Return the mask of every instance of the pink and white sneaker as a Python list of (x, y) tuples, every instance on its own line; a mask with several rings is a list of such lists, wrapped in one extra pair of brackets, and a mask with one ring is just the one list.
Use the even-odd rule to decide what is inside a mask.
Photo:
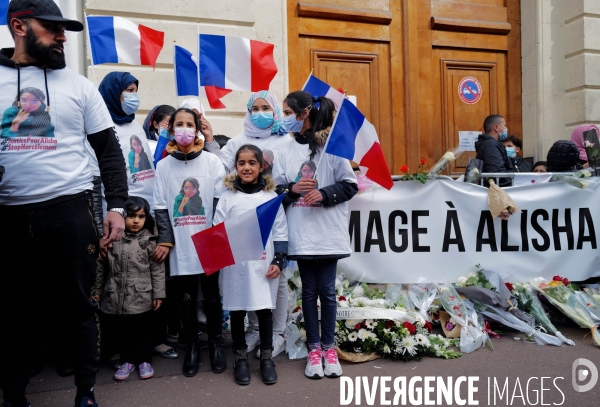
[(117, 371), (114, 375), (114, 379), (120, 381), (125, 380), (129, 377), (130, 373), (134, 371), (135, 369), (135, 365), (130, 363), (125, 362), (122, 365)]
[(340, 377), (342, 374), (342, 369), (338, 359), (337, 350), (336, 352), (335, 346), (324, 351), (324, 375), (331, 378)]
[(141, 379), (148, 379), (154, 376), (154, 371), (150, 363), (144, 362), (139, 365), (139, 374)]
[(309, 351), (307, 359), (307, 364), (305, 370), (305, 376), (312, 379), (319, 379), (323, 378), (324, 374), (323, 370), (322, 361), (323, 353), (321, 347), (317, 347), (317, 348)]

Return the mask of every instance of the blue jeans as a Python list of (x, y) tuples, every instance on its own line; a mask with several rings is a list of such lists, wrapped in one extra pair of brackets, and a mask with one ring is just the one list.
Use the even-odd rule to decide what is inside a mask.
[[(302, 284), (302, 307), (306, 330), (307, 338), (307, 342), (309, 345), (322, 343), (325, 346), (332, 346), (334, 343), (337, 305), (335, 287), (336, 268), (338, 259), (321, 259), (317, 260), (297, 260)], [(321, 335), (319, 335), (319, 320), (317, 302), (317, 298), (320, 298), (321, 314)]]

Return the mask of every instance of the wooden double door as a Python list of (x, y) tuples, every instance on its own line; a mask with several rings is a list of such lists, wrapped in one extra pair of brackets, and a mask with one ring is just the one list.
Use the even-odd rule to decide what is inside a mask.
[[(300, 89), (311, 72), (332, 86), (344, 89), (348, 95), (355, 96), (358, 107), (377, 129), (391, 172), (397, 174), (401, 165), (408, 164), (414, 169), (422, 157), (431, 165), (448, 149), (459, 145), (459, 131), (481, 131), (483, 121), (488, 114), (500, 114), (506, 117), (510, 133), (521, 137), (522, 120), (521, 115), (520, 14), (518, 0), (287, 0), (289, 73), (290, 90)], [(461, 173), (470, 153), (466, 153), (450, 171), (454, 174)]]

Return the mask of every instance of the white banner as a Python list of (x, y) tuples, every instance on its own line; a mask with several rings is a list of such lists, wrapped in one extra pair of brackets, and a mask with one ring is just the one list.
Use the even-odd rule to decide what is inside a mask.
[(384, 283), (451, 282), (475, 270), (475, 265), (507, 275), (513, 274), (520, 282), (539, 276), (550, 279), (557, 274), (576, 281), (600, 275), (600, 252), (598, 248), (598, 230), (600, 226), (600, 178), (586, 178), (587, 189), (579, 189), (561, 182), (546, 183), (505, 189), (523, 213), (515, 213), (507, 222), (491, 218), (487, 202), (488, 189), (480, 186), (461, 182), (441, 180), (428, 181), (425, 185), (413, 181), (397, 182), (390, 191), (378, 187), (354, 197), (349, 203), (349, 228), (353, 252), (352, 257), (340, 260), (338, 269), (351, 278), (367, 282)]

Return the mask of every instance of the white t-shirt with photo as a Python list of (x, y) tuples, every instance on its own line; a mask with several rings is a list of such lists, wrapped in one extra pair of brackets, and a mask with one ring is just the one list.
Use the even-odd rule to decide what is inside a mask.
[(276, 161), (279, 150), (286, 149), (291, 143), (296, 143), (291, 136), (287, 134), (283, 135), (277, 135), (261, 138), (249, 137), (243, 132), (238, 135), (230, 139), (218, 154), (229, 171), (231, 173), (235, 172), (235, 156), (238, 150), (242, 145), (251, 144), (259, 148), (263, 151), (268, 149), (272, 151), (274, 156), (274, 161)]
[(165, 157), (157, 165), (154, 187), (154, 211), (167, 209), (172, 226), (175, 243), (170, 252), (170, 272), (171, 276), (204, 274), (191, 237), (194, 234), (212, 226), (213, 212), (213, 198), (219, 198), (224, 189), (222, 183), (225, 172), (223, 164), (217, 156), (209, 152), (203, 151), (199, 156), (191, 160), (182, 161), (170, 156)]
[[(90, 163), (91, 157), (85, 145), (87, 135), (96, 133), (113, 126), (112, 119), (102, 98), (95, 86), (86, 78), (67, 68), (59, 70), (47, 70), (47, 92), (43, 69), (36, 67), (21, 67), (20, 72), (20, 95), (17, 96), (17, 69), (0, 66), (0, 110), (2, 114), (0, 137), (0, 165), (4, 166), (6, 171), (0, 186), (0, 205), (20, 205), (47, 201), (65, 195), (71, 195), (92, 189), (93, 167)], [(50, 99), (50, 110), (46, 109)]]
[[(287, 208), (286, 213), (289, 232), (288, 255), (317, 255), (345, 255), (351, 253), (348, 226), (348, 203), (346, 202), (330, 207), (324, 207), (319, 203), (308, 205), (303, 202), (305, 198), (301, 197)], [(317, 173), (316, 179), (318, 189), (329, 186), (341, 181), (356, 183), (356, 178), (348, 160), (340, 157), (324, 153), (323, 159), (319, 162), (322, 153), (320, 150), (310, 161), (310, 150), (307, 144), (303, 145), (294, 141), (285, 149), (279, 150), (273, 169), (273, 178), (277, 185), (286, 184), (297, 181), (302, 177), (312, 178), (315, 168)], [(316, 168), (318, 163), (321, 168)]]

